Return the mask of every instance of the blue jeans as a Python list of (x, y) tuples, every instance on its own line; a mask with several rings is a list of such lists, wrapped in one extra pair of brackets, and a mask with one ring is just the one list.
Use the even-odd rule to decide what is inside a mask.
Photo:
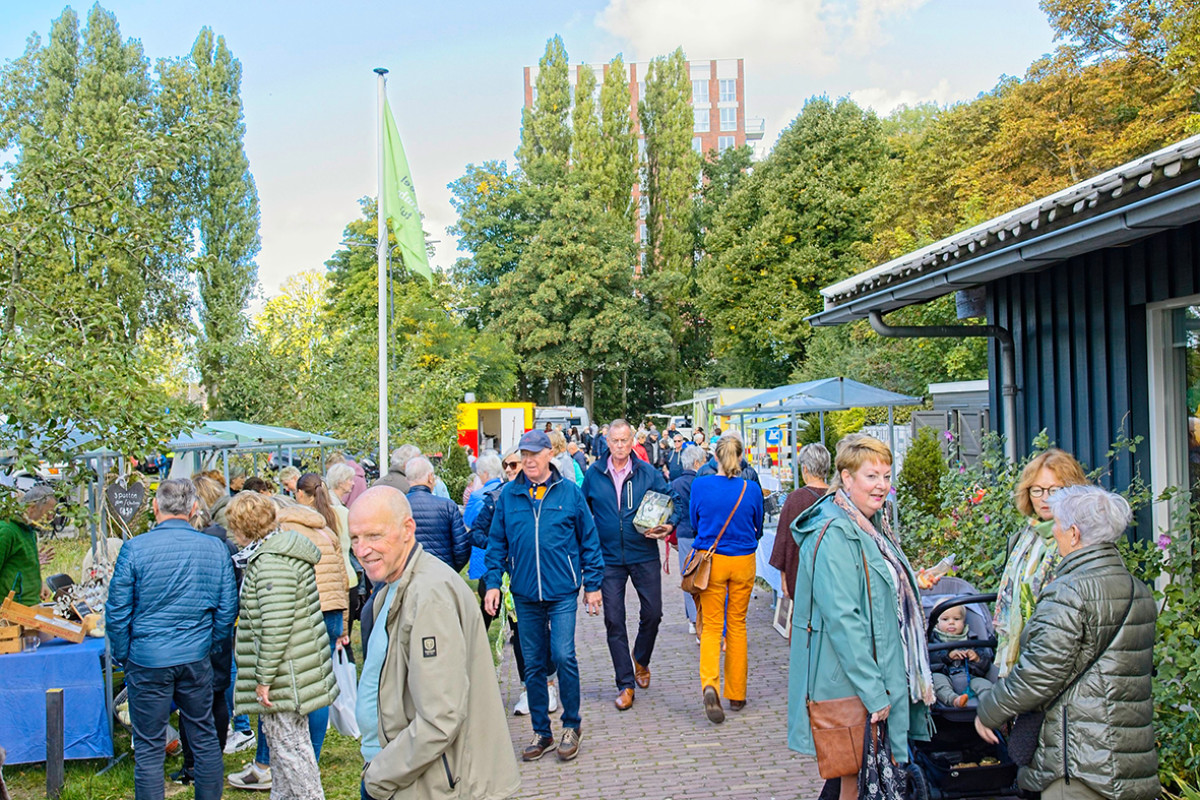
[(244, 714), (238, 715), (233, 715), (234, 703), (234, 689), (236, 684), (237, 668), (236, 659), (236, 655), (231, 661), (231, 680), (229, 685), (225, 691), (225, 699), (228, 710), (228, 714), (232, 716), (232, 723), (234, 732), (243, 732), (247, 733), (251, 731), (248, 715)]
[(551, 736), (551, 727), (548, 709), (549, 704), (547, 650), (558, 671), (563, 728), (580, 728), (580, 675), (575, 649), (575, 632), (578, 595), (573, 594), (558, 601), (543, 601), (527, 600), (513, 596), (521, 629), (521, 645), (525, 662), (525, 680), (533, 730), (538, 736)]
[(209, 657), (197, 661), (170, 667), (152, 668), (126, 661), (125, 678), (137, 757), (135, 761), (135, 797), (139, 800), (162, 800), (165, 790), (163, 778), (165, 761), (166, 729), (173, 700), (178, 707), (181, 726), (186, 730), (189, 744), (194, 756), (195, 797), (201, 800), (217, 800), (221, 797), (224, 780), (223, 758), (213, 719), (212, 667)]
[[(315, 757), (318, 762), (329, 723), (329, 707), (325, 706), (309, 713), (307, 717), (310, 736)], [(343, 627), (343, 611), (325, 611), (323, 615), (332, 651), (335, 646), (336, 639), (342, 635)], [(255, 760), (258, 764), (269, 766), (269, 745), (262, 733), (261, 717), (258, 728), (257, 746)]]
[[(681, 577), (685, 563), (693, 548), (694, 538), (684, 538), (680, 537), (678, 540), (678, 556), (679, 566)], [(687, 592), (683, 592), (686, 617), (690, 623), (696, 623), (696, 605), (693, 596)]]

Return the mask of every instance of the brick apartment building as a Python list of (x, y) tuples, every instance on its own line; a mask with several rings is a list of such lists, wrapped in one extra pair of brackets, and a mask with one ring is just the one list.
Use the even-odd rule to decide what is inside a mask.
[[(738, 58), (687, 62), (692, 84), (692, 103), (694, 116), (693, 147), (699, 154), (714, 150), (720, 152), (731, 147), (751, 146), (756, 160), (766, 155), (764, 144), (765, 120), (760, 117), (747, 117), (745, 108), (744, 59)], [(645, 77), (649, 62), (636, 62), (628, 65), (631, 100), (631, 113), (638, 136), (639, 159), (644, 156), (645, 140), (638, 121), (638, 105), (645, 93)], [(600, 88), (603, 84), (606, 64), (572, 66), (569, 73), (572, 96), (580, 74), (585, 70), (592, 70), (596, 78), (596, 101), (598, 106)], [(537, 66), (526, 66), (524, 70), (524, 106), (532, 109), (536, 96)], [(639, 187), (633, 186), (634, 201), (639, 203), (639, 225), (636, 234), (638, 241), (646, 241), (645, 226), (641, 221), (646, 213), (645, 203), (641, 201)]]

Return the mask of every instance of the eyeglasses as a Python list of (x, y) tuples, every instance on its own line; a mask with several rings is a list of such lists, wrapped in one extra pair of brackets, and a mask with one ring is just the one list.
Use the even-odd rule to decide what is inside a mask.
[(1033, 486), (1029, 488), (1029, 495), (1033, 498), (1039, 498), (1043, 496), (1050, 497), (1065, 487), (1059, 486), (1042, 487), (1040, 486)]

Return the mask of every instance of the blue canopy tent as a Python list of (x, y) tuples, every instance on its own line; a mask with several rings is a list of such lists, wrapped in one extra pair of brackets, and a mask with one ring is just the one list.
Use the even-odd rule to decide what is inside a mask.
[[(323, 464), (325, 448), (343, 446), (346, 441), (335, 438), (285, 427), (254, 424), (232, 421), (206, 421), (200, 428), (205, 432), (233, 443), (232, 452), (245, 453), (274, 452), (281, 458), (286, 450), (290, 463), (293, 452), (299, 449), (316, 449), (320, 451), (320, 460)], [(226, 450), (223, 461), (223, 468), (227, 486), (229, 482), (228, 451)], [(254, 468), (257, 472), (257, 461)]]
[(745, 400), (717, 408), (716, 413), (738, 416), (745, 432), (747, 419), (775, 418), (785, 414), (791, 421), (793, 487), (799, 487), (799, 470), (795, 467), (798, 455), (797, 435), (799, 430), (797, 416), (804, 413), (819, 413), (821, 439), (825, 435), (824, 416), (826, 412), (856, 408), (887, 407), (888, 413), (890, 447), (895, 448), (893, 425), (895, 406), (920, 405), (924, 399), (904, 395), (842, 377), (835, 377), (778, 387)]

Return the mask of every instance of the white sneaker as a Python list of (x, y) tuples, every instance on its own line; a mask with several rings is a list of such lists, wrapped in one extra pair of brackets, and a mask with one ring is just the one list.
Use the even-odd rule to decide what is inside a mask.
[(227, 739), (224, 749), (224, 754), (231, 754), (251, 748), (256, 745), (256, 735), (251, 731), (240, 732), (235, 730)]
[(557, 689), (554, 683), (549, 683), (548, 686), (549, 699), (548, 704), (548, 713), (555, 713), (559, 707), (559, 698)]
[(526, 690), (523, 689), (519, 698), (513, 710), (513, 714), (517, 716), (529, 715), (529, 707), (527, 694)]
[(688, 633), (694, 635), (696, 634), (696, 627), (694, 622), (688, 622)]
[(271, 771), (269, 766), (259, 769), (253, 760), (243, 770), (228, 775), (228, 782), (236, 788), (249, 790), (270, 791), (272, 782)]

